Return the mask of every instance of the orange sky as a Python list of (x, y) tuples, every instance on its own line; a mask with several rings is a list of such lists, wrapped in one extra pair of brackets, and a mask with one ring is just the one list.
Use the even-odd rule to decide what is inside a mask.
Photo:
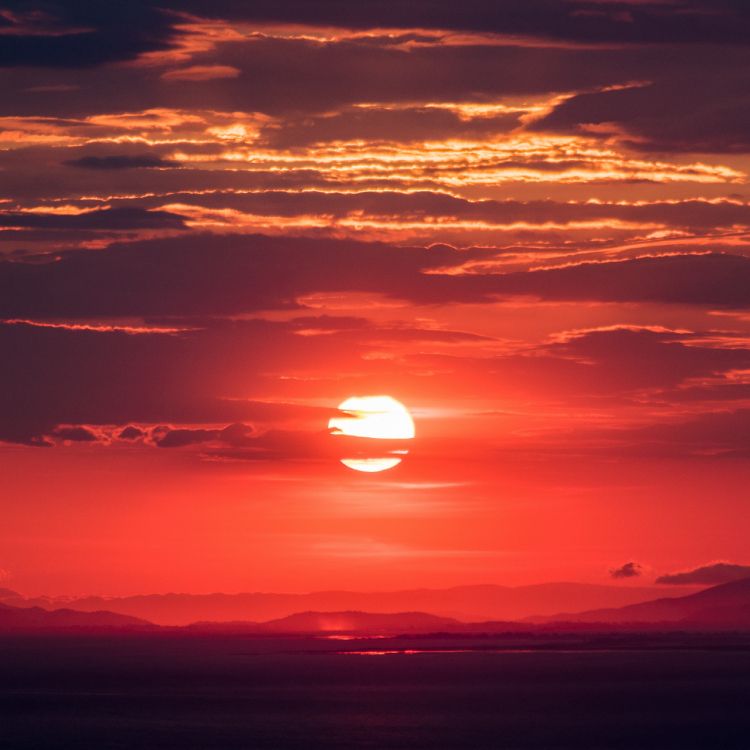
[[(0, 281), (0, 585), (32, 594), (392, 588), (560, 580), (614, 582), (609, 572), (632, 560), (643, 572), (618, 586), (717, 561), (747, 562), (750, 419), (750, 220), (746, 10), (679, 0), (684, 12), (668, 16), (658, 2), (526, 2), (499, 12), (480, 0), (446, 11), (433, 4), (417, 18), (406, 6), (378, 15), (366, 1), (342, 18), (336, 4), (316, 3), (316, 14), (286, 2), (270, 5), (140, 1), (129, 12), (52, 2), (44, 14), (2, 11), (0, 32), (11, 41), (0, 62)], [(402, 465), (381, 474), (363, 475), (341, 466), (342, 443), (326, 433), (328, 421), (345, 397), (390, 394), (410, 409), (418, 432)]]

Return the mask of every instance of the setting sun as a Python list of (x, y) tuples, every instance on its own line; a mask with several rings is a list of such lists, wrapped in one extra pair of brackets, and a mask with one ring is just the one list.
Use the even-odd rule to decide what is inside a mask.
[[(386, 440), (407, 440), (415, 437), (415, 429), (413, 419), (404, 405), (391, 396), (375, 396), (351, 397), (341, 403), (338, 408), (347, 415), (329, 419), (328, 427), (334, 435), (345, 435), (350, 437)], [(401, 462), (402, 458), (391, 455), (382, 457), (372, 457), (342, 458), (341, 462), (346, 466), (358, 471), (374, 473), (393, 468)], [(406, 455), (407, 450), (388, 451), (392, 454)]]

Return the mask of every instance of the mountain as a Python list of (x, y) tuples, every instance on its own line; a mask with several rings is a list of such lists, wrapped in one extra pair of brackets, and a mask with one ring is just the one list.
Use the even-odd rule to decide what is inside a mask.
[(744, 629), (750, 627), (750, 577), (741, 580), (719, 585), (687, 596), (675, 598), (662, 598), (618, 608), (597, 609), (578, 613), (564, 613), (542, 618), (531, 618), (535, 622), (614, 623), (623, 624), (652, 623), (678, 623), (682, 626), (727, 629)]
[(186, 628), (192, 631), (221, 633), (237, 632), (259, 634), (341, 634), (378, 636), (417, 633), (449, 632), (464, 626), (459, 621), (419, 612), (385, 613), (372, 613), (352, 611), (340, 612), (303, 612), (262, 623), (248, 622), (224, 622), (216, 623), (204, 622), (194, 623)]
[[(372, 637), (416, 634), (442, 634), (465, 635), (534, 632), (542, 636), (557, 632), (591, 632), (617, 630), (650, 631), (665, 624), (681, 630), (750, 630), (750, 578), (721, 585), (682, 597), (657, 599), (617, 608), (607, 608), (543, 617), (533, 617), (524, 622), (498, 621), (463, 622), (456, 619), (413, 610), (391, 613), (383, 613), (352, 610), (300, 612), (262, 622), (241, 620), (216, 622), (204, 621), (177, 627), (175, 631), (204, 634), (289, 635), (319, 634), (368, 636)], [(50, 610), (39, 607), (17, 607), (0, 603), (0, 633), (17, 632), (104, 631), (156, 631), (162, 628), (143, 619), (106, 611), (83, 612), (67, 608)]]
[(563, 611), (574, 612), (595, 609), (620, 607), (662, 596), (683, 596), (686, 587), (644, 587), (557, 582), (514, 587), (491, 585), (462, 586), (443, 589), (421, 589), (387, 592), (326, 591), (302, 594), (246, 593), (181, 594), (177, 593), (119, 597), (54, 598), (50, 597), (24, 598), (14, 592), (0, 593), (0, 601), (16, 606), (36, 606), (46, 609), (65, 607), (82, 611), (106, 610), (140, 618), (163, 625), (184, 625), (198, 621), (264, 621), (281, 618), (300, 612), (317, 611), (331, 612), (354, 611), (381, 613), (416, 611), (466, 621), (501, 620), (520, 620), (534, 615), (547, 616)]
[(9, 589), (0, 587), (0, 602), (12, 606), (28, 606), (30, 601), (17, 592), (13, 591)]
[(38, 607), (24, 608), (13, 607), (0, 603), (0, 632), (18, 632), (41, 631), (50, 632), (64, 630), (152, 630), (156, 627), (147, 621), (106, 611), (90, 612), (81, 612), (68, 609), (46, 610)]

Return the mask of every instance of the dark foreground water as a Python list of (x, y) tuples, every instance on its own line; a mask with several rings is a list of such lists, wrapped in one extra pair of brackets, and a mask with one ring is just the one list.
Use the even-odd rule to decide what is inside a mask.
[[(743, 650), (686, 650), (475, 652), (360, 655), (335, 653), (340, 647), (357, 648), (356, 644), (221, 637), (206, 638), (132, 637), (114, 638), (0, 638), (0, 747), (14, 750), (54, 748), (196, 749), (239, 748), (250, 750), (396, 748), (415, 750), (555, 748), (748, 750), (750, 746), (750, 652)], [(381, 650), (393, 650), (404, 646), (388, 642)]]

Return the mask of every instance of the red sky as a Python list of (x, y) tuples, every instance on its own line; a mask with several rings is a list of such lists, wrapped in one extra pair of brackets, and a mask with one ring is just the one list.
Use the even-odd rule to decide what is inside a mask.
[[(750, 15), (742, 3), (700, 0), (467, 2), (449, 5), (429, 0), (388, 9), (364, 0), (343, 11), (338, 3), (135, 2), (122, 6), (55, 2), (0, 3), (0, 510), (0, 585), (32, 594), (349, 589), (575, 580), (626, 584), (722, 560), (748, 563), (750, 461), (750, 111), (747, 82)], [(342, 445), (326, 433), (328, 420), (345, 397), (390, 394), (412, 411), (418, 433), (403, 464), (379, 475), (357, 474), (338, 463)], [(613, 580), (609, 571), (636, 561), (642, 575)]]

